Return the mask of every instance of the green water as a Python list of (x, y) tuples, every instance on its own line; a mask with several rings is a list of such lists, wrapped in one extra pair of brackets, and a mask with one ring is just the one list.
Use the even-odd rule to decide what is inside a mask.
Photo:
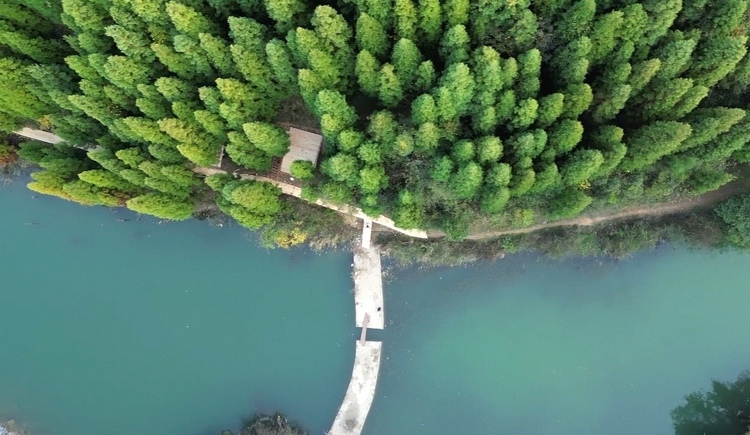
[[(349, 254), (258, 250), (238, 228), (214, 228), (199, 221), (162, 225), (153, 220), (117, 222), (135, 215), (97, 208), (85, 208), (50, 198), (34, 198), (21, 184), (0, 188), (0, 387), (0, 417), (14, 416), (42, 435), (156, 434), (217, 435), (220, 428), (238, 428), (240, 418), (259, 410), (282, 410), (305, 423), (311, 434), (320, 435), (332, 422), (349, 380), (357, 331), (353, 327)], [(377, 395), (365, 428), (364, 435), (461, 434), (669, 434), (669, 412), (687, 392), (707, 385), (711, 376), (729, 380), (750, 366), (750, 315), (750, 256), (734, 253), (687, 252), (666, 247), (622, 262), (603, 265), (584, 261), (548, 262), (527, 255), (466, 268), (390, 271), (386, 299), (387, 330), (371, 334), (385, 342), (382, 371)]]

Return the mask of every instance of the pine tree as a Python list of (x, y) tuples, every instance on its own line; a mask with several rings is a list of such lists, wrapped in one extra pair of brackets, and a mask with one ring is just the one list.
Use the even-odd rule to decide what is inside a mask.
[(405, 39), (400, 39), (394, 46), (392, 57), (392, 62), (395, 73), (403, 89), (408, 90), (412, 88), (417, 75), (417, 71), (422, 61), (422, 56), (417, 46), (412, 41)]
[(362, 50), (357, 57), (355, 71), (359, 85), (364, 93), (373, 97), (378, 95), (380, 87), (380, 66), (376, 58), (367, 50)]
[(449, 29), (459, 24), (464, 25), (468, 22), (471, 5), (469, 0), (445, 0), (443, 3), (443, 10), (446, 16), (446, 24)]
[(423, 37), (420, 39), (429, 44), (433, 44), (437, 42), (440, 37), (442, 21), (440, 1), (438, 0), (419, 0), (419, 29)]
[(228, 42), (222, 38), (206, 33), (202, 33), (198, 35), (200, 46), (211, 64), (222, 77), (232, 77), (237, 78), (239, 73), (234, 63)]
[(404, 98), (403, 88), (392, 64), (385, 63), (381, 69), (380, 74), (380, 83), (378, 91), (378, 96), (381, 102), (387, 107), (395, 107)]
[(264, 2), (268, 16), (276, 22), (276, 28), (279, 33), (284, 33), (295, 27), (297, 23), (306, 10), (306, 3), (300, 0), (265, 0)]
[(453, 64), (461, 62), (466, 62), (469, 58), (470, 42), (470, 38), (464, 25), (457, 25), (450, 28), (444, 33), (440, 43), (440, 51), (441, 57), (445, 60), (447, 64)]
[(190, 7), (175, 1), (168, 1), (165, 6), (165, 10), (177, 31), (191, 37), (198, 38), (199, 33), (218, 34), (218, 29), (214, 22), (200, 12)]
[(548, 129), (548, 138), (550, 144), (558, 154), (565, 154), (574, 148), (582, 139), (584, 130), (583, 125), (578, 121), (566, 119), (558, 122)]
[(438, 114), (434, 98), (428, 94), (422, 94), (413, 101), (411, 107), (412, 112), (411, 119), (414, 124), (418, 125), (427, 122), (436, 122)]
[(243, 129), (251, 143), (269, 155), (274, 156), (281, 157), (288, 151), (290, 144), (289, 136), (286, 131), (272, 124), (256, 122), (243, 124)]
[(416, 33), (418, 22), (418, 12), (413, 0), (394, 0), (394, 7), (393, 11), (395, 20), (395, 30), (399, 38), (403, 38), (411, 40), (416, 40)]
[(564, 42), (569, 42), (588, 34), (593, 20), (595, 16), (596, 8), (596, 4), (595, 0), (579, 0), (562, 15), (558, 22), (556, 30), (557, 35)]
[(140, 213), (152, 215), (162, 219), (175, 220), (184, 220), (190, 218), (195, 210), (195, 207), (192, 201), (187, 199), (181, 199), (160, 193), (150, 193), (133, 198), (127, 201), (127, 207), (132, 210)]
[(475, 162), (469, 162), (464, 165), (459, 167), (456, 173), (452, 178), (451, 182), (451, 186), (457, 198), (466, 200), (474, 198), (477, 194), (482, 183), (483, 177), (483, 171), (480, 165)]
[(626, 134), (626, 141), (628, 152), (620, 166), (621, 170), (632, 171), (644, 168), (652, 164), (662, 157), (678, 150), (683, 141), (689, 137), (692, 131), (690, 124), (671, 121), (659, 121), (645, 125)]
[(361, 50), (366, 51), (375, 56), (384, 56), (387, 52), (390, 46), (385, 28), (376, 20), (366, 13), (361, 13), (356, 23), (356, 40)]

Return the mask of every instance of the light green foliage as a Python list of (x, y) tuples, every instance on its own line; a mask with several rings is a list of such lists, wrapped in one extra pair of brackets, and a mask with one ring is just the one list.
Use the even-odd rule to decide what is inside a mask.
[(202, 33), (198, 35), (200, 47), (204, 52), (206, 57), (219, 74), (224, 77), (234, 77), (238, 75), (237, 69), (232, 57), (228, 42), (222, 38), (206, 33)]
[(276, 27), (279, 32), (285, 32), (293, 28), (299, 17), (304, 13), (307, 8), (306, 2), (299, 0), (265, 0), (264, 2), (268, 16), (276, 22)]
[(107, 170), (88, 170), (78, 174), (78, 177), (83, 181), (101, 188), (115, 189), (124, 192), (132, 192), (137, 191), (137, 187), (122, 178), (116, 174)]
[(260, 122), (251, 122), (243, 125), (243, 130), (250, 141), (254, 145), (271, 156), (281, 157), (288, 151), (290, 144), (289, 136), (286, 131), (274, 125)]
[(371, 115), (367, 132), (378, 142), (383, 143), (391, 143), (395, 138), (398, 133), (399, 124), (396, 119), (393, 113), (388, 111), (379, 111)]
[(394, 221), (398, 227), (407, 229), (412, 228), (422, 228), (425, 219), (424, 215), (424, 211), (416, 195), (408, 190), (401, 190), (398, 195), (398, 199), (395, 212), (393, 217)]
[(557, 35), (565, 42), (571, 41), (587, 34), (590, 28), (596, 12), (596, 4), (595, 0), (579, 0), (569, 8), (565, 12), (559, 20), (559, 24), (556, 29)]
[(452, 151), (453, 159), (460, 164), (468, 162), (474, 159), (475, 153), (475, 147), (474, 143), (468, 140), (461, 140), (454, 144)]
[(431, 89), (436, 79), (436, 74), (434, 64), (429, 60), (422, 62), (418, 67), (416, 79), (415, 84), (415, 90), (420, 91), (426, 91)]
[(629, 84), (631, 88), (631, 95), (636, 95), (647, 86), (660, 70), (661, 68), (661, 61), (658, 59), (651, 59), (636, 64), (632, 66), (631, 74), (629, 80)]
[(433, 44), (438, 40), (440, 36), (442, 20), (440, 0), (419, 0), (419, 30), (423, 36), (422, 39), (427, 43)]
[(495, 50), (489, 47), (484, 46), (474, 51), (472, 58), (472, 68), (474, 73), (477, 91), (474, 98), (476, 104), (483, 107), (492, 106), (495, 104), (497, 94), (503, 86), (503, 78), (500, 63), (500, 56)]
[(315, 174), (315, 169), (311, 161), (303, 160), (295, 160), (290, 166), (290, 172), (293, 177), (298, 178), (302, 180), (309, 180), (314, 178)]
[(415, 40), (418, 22), (418, 11), (413, 1), (414, 0), (394, 0), (395, 27), (396, 33), (399, 38), (404, 38), (412, 40)]
[(181, 3), (174, 1), (170, 1), (166, 3), (165, 10), (177, 31), (186, 35), (197, 38), (200, 33), (217, 34), (217, 27), (210, 19), (198, 11)]
[(270, 65), (274, 72), (275, 78), (280, 84), (287, 87), (291, 90), (295, 88), (297, 83), (297, 71), (293, 65), (291, 53), (282, 41), (275, 39), (270, 41), (266, 44), (265, 51)]
[(365, 50), (375, 56), (384, 56), (387, 52), (390, 46), (387, 33), (383, 25), (366, 13), (361, 13), (358, 18), (356, 24), (356, 40), (361, 50)]
[(624, 15), (622, 11), (612, 11), (612, 12), (599, 16), (594, 23), (590, 34), (590, 38), (592, 42), (592, 48), (589, 57), (592, 64), (596, 65), (602, 62), (605, 58), (615, 47), (619, 36), (618, 32), (624, 21)]
[(394, 46), (392, 58), (393, 67), (402, 87), (407, 90), (411, 89), (416, 78), (417, 71), (422, 61), (422, 56), (417, 46), (411, 41), (407, 39), (400, 39)]
[(453, 161), (449, 156), (443, 156), (434, 160), (434, 164), (430, 172), (430, 175), (433, 180), (438, 182), (447, 183), (451, 178), (453, 171), (455, 165)]
[(422, 154), (429, 155), (433, 153), (437, 147), (441, 136), (440, 129), (434, 124), (430, 122), (427, 122), (420, 125), (415, 136), (415, 150)]
[(467, 23), (468, 21), (471, 6), (470, 4), (470, 0), (445, 0), (443, 3), (443, 10), (445, 14), (446, 24), (449, 28), (460, 24), (462, 25)]
[(556, 75), (557, 82), (562, 85), (570, 85), (582, 83), (588, 72), (589, 64), (590, 63), (588, 57), (592, 47), (591, 41), (588, 37), (584, 36), (571, 42), (566, 46), (558, 51), (552, 62), (559, 74)]
[(107, 79), (115, 85), (134, 94), (137, 92), (136, 86), (139, 84), (148, 84), (151, 80), (153, 72), (147, 65), (139, 63), (132, 59), (121, 56), (110, 56), (104, 65), (104, 69)]
[(512, 174), (512, 170), (510, 165), (506, 163), (499, 163), (491, 166), (488, 171), (485, 179), (488, 186), (495, 188), (508, 186), (511, 180)]
[(356, 186), (358, 182), (359, 163), (355, 157), (347, 154), (339, 153), (324, 161), (321, 166), (322, 171), (336, 181), (343, 182), (352, 187)]
[(624, 171), (631, 171), (641, 169), (654, 163), (660, 158), (677, 150), (685, 139), (689, 137), (692, 131), (690, 124), (671, 121), (658, 121), (639, 128), (631, 132), (627, 132), (625, 139), (628, 151), (620, 166)]
[(512, 127), (515, 129), (523, 129), (532, 125), (537, 118), (538, 104), (537, 100), (531, 98), (519, 101), (514, 110), (511, 122)]
[(548, 140), (550, 144), (558, 154), (565, 154), (574, 148), (582, 139), (584, 130), (583, 126), (579, 121), (567, 120), (562, 120), (547, 130), (548, 134)]
[(604, 162), (604, 158), (602, 154), (599, 150), (591, 150), (584, 149), (573, 152), (562, 167), (560, 173), (563, 181), (566, 185), (573, 186), (577, 186), (586, 181), (595, 174)]
[(434, 98), (428, 94), (422, 94), (413, 101), (411, 107), (412, 112), (411, 119), (414, 124), (421, 124), (427, 122), (437, 122), (437, 110)]
[(221, 194), (217, 199), (217, 203), (222, 210), (234, 218), (240, 224), (253, 230), (272, 223), (275, 215), (281, 211), (282, 205), (279, 197), (282, 192), (279, 188), (268, 183), (240, 180), (227, 182), (221, 190)]
[(373, 142), (366, 142), (361, 145), (357, 151), (357, 154), (362, 162), (369, 165), (376, 165), (382, 163), (382, 150), (380, 144)]
[(141, 163), (148, 159), (148, 154), (141, 149), (136, 147), (132, 147), (134, 148), (129, 148), (118, 150), (115, 154), (122, 162), (128, 166), (133, 169), (137, 169)]
[(344, 95), (338, 92), (329, 90), (324, 90), (319, 92), (316, 105), (321, 116), (321, 126), (326, 137), (334, 138), (342, 131), (352, 126), (358, 119), (356, 112), (347, 102)]
[(364, 140), (364, 134), (355, 130), (350, 129), (342, 131), (339, 135), (337, 142), (340, 149), (346, 152), (351, 152), (357, 149)]
[(440, 86), (436, 91), (435, 97), (439, 115), (442, 121), (447, 121), (467, 113), (470, 107), (470, 103), (474, 94), (475, 85), (473, 77), (467, 65), (463, 63), (458, 63), (449, 66), (440, 81)]
[(692, 63), (686, 75), (694, 79), (696, 84), (711, 87), (717, 83), (732, 71), (747, 52), (747, 36), (738, 36), (736, 37), (710, 38), (701, 40), (696, 50), (696, 54)]
[(657, 77), (661, 79), (670, 79), (675, 77), (684, 71), (688, 66), (697, 43), (697, 39), (680, 39), (671, 42), (657, 49), (653, 54), (661, 61), (661, 65), (657, 73)]
[(585, 84), (575, 84), (567, 87), (563, 93), (565, 97), (564, 100), (564, 107), (562, 117), (572, 119), (576, 118), (589, 108), (593, 100), (593, 92), (590, 86), (584, 83)]
[(470, 162), (460, 167), (450, 181), (451, 187), (458, 198), (467, 200), (474, 198), (477, 194), (483, 179), (483, 172), (481, 166), (474, 162)]
[(692, 133), (680, 146), (680, 150), (685, 150), (695, 148), (707, 144), (720, 135), (730, 130), (732, 126), (741, 121), (745, 117), (746, 113), (743, 109), (733, 109), (720, 107), (695, 110), (685, 121), (689, 121)]
[(495, 164), (503, 154), (503, 145), (499, 138), (492, 136), (488, 136), (477, 139), (477, 160), (483, 164)]
[(232, 161), (247, 168), (260, 171), (268, 171), (271, 167), (271, 157), (251, 143), (245, 134), (233, 131), (227, 134), (229, 142), (226, 146), (225, 151)]
[(404, 95), (403, 88), (393, 65), (387, 63), (381, 68), (380, 75), (380, 82), (378, 92), (378, 96), (381, 102), (387, 107), (395, 107), (403, 99)]
[(593, 199), (581, 191), (576, 188), (568, 188), (558, 194), (549, 202), (550, 212), (551, 215), (556, 218), (566, 218), (575, 216), (579, 214), (592, 203)]
[(359, 187), (364, 193), (374, 194), (388, 185), (388, 179), (382, 166), (367, 166), (359, 171)]
[(148, 193), (128, 200), (126, 204), (128, 208), (139, 213), (152, 215), (162, 219), (173, 220), (184, 220), (190, 218), (195, 210), (195, 207), (192, 201), (188, 199), (183, 199), (160, 193)]
[(410, 133), (405, 132), (398, 135), (391, 148), (393, 153), (400, 157), (405, 157), (412, 153), (414, 149), (414, 136)]
[(537, 112), (537, 117), (535, 122), (537, 126), (544, 128), (549, 126), (557, 120), (562, 115), (564, 108), (564, 103), (565, 95), (561, 93), (554, 93), (541, 98), (538, 102), (539, 106)]
[(469, 58), (470, 42), (470, 38), (464, 25), (456, 25), (447, 30), (443, 35), (440, 44), (440, 54), (447, 64), (452, 64), (462, 62), (466, 62)]
[(502, 187), (495, 189), (487, 189), (481, 194), (480, 209), (486, 213), (498, 213), (504, 209), (509, 201), (511, 196), (510, 189)]
[(357, 56), (356, 61), (355, 72), (359, 84), (363, 92), (370, 96), (377, 96), (380, 88), (380, 66), (376, 58), (367, 50), (362, 50)]

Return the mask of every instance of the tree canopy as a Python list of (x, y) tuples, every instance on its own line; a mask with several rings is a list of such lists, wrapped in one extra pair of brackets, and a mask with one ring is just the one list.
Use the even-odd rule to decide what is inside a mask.
[(289, 138), (279, 121), (312, 120), (303, 127), (321, 130), (326, 146), (319, 168), (294, 166), (317, 195), (362, 205), (368, 212), (402, 216), (414, 226), (448, 228), (490, 215), (498, 219), (530, 212), (540, 220), (576, 215), (592, 205), (615, 205), (715, 190), (741, 173), (737, 167), (748, 162), (750, 134), (746, 117), (750, 71), (747, 34), (750, 23), (746, 0), (689, 3), (672, 0), (594, 0), (497, 3), (460, 0), (333, 1), (323, 5), (310, 1), (173, 0), (166, 2), (99, 0), (93, 2), (50, 0), (46, 9), (14, 0), (0, 7), (0, 131), (11, 131), (26, 122), (46, 126), (74, 146), (106, 149), (113, 155), (102, 162), (76, 152), (39, 163), (50, 175), (39, 175), (32, 188), (89, 204), (122, 205), (144, 195), (169, 195), (184, 201), (203, 189), (199, 183), (187, 183), (185, 168), (217, 165), (221, 154), (243, 170), (267, 172), (289, 150)]

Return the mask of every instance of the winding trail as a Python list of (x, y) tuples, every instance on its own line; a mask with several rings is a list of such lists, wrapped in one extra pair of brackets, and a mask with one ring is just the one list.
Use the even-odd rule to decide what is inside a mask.
[[(625, 208), (615, 213), (596, 216), (580, 216), (576, 218), (535, 225), (523, 228), (480, 232), (472, 233), (466, 238), (472, 240), (480, 240), (504, 235), (523, 234), (556, 227), (577, 226), (591, 226), (605, 222), (640, 217), (655, 217), (684, 212), (692, 209), (711, 205), (721, 201), (746, 189), (740, 182), (732, 182), (716, 190), (697, 196), (655, 205), (647, 205)], [(441, 233), (435, 232), (430, 234), (431, 237), (440, 236)]]
[[(696, 208), (712, 205), (750, 188), (745, 183), (734, 181), (716, 190), (697, 196), (654, 205), (644, 205), (624, 208), (614, 213), (597, 215), (585, 215), (570, 219), (544, 223), (523, 228), (472, 232), (468, 235), (467, 240), (481, 240), (505, 235), (524, 234), (551, 228), (574, 226), (592, 226), (604, 222), (642, 217), (655, 217), (684, 212)], [(374, 219), (366, 215), (359, 209), (355, 207), (343, 207), (318, 199), (315, 204), (359, 218), (366, 222), (372, 219), (374, 222), (413, 238), (440, 238), (446, 236), (443, 232), (436, 230), (425, 231), (412, 229), (404, 229), (397, 227), (391, 219), (382, 215)], [(39, 130), (28, 128), (24, 128), (14, 133), (30, 138), (53, 144), (64, 141), (54, 134)], [(299, 187), (258, 176), (247, 174), (241, 174), (241, 178), (269, 182), (276, 185), (282, 189), (283, 193), (297, 197), (301, 197), (301, 191)], [(225, 171), (215, 168), (208, 168), (196, 167), (193, 171), (206, 175)]]

